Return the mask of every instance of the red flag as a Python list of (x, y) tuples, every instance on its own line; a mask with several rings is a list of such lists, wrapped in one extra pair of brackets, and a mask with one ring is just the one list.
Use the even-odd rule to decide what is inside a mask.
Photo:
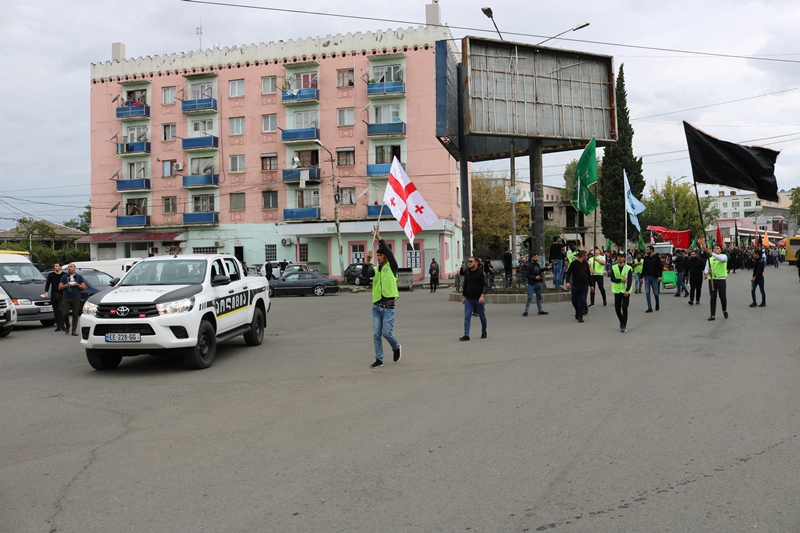
[(395, 156), (392, 164), (383, 201), (390, 209), (393, 215), (398, 221), (412, 244), (416, 235), (430, 225), (438, 220), (438, 218), (422, 196)]
[(723, 248), (724, 248), (724, 245), (720, 228), (718, 225), (717, 229), (716, 240), (717, 241), (715, 244)]

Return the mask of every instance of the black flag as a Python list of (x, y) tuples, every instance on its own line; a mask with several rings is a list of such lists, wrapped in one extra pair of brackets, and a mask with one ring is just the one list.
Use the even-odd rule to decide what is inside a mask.
[(721, 185), (754, 192), (761, 198), (770, 201), (779, 201), (777, 182), (774, 172), (774, 165), (779, 152), (762, 147), (741, 145), (715, 138), (693, 127), (684, 121), (684, 126), (694, 179), (696, 182)]

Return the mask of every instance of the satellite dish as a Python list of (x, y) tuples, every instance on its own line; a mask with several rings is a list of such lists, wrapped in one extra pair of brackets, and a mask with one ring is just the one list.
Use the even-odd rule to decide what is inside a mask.
[(147, 134), (148, 130), (148, 129), (146, 126), (139, 134), (137, 138), (139, 140), (141, 140), (145, 138)]
[(296, 168), (300, 167), (300, 160), (298, 156), (294, 154), (293, 159), (293, 168), (297, 169)]
[(205, 167), (204, 166), (203, 173), (208, 173), (212, 171), (213, 171), (213, 162), (212, 163), (208, 163)]
[(119, 176), (120, 172), (119, 168), (112, 176), (110, 179), (113, 180)]
[(113, 103), (117, 101), (120, 97), (122, 95), (118, 94), (115, 96), (114, 97), (111, 102)]
[(112, 141), (118, 140), (119, 132), (116, 132), (109, 140), (109, 142), (114, 142)]
[(357, 198), (359, 198), (359, 199), (369, 192), (369, 187), (367, 187), (359, 194)]
[(113, 213), (117, 211), (120, 205), (120, 202), (117, 202), (110, 210), (111, 213)]

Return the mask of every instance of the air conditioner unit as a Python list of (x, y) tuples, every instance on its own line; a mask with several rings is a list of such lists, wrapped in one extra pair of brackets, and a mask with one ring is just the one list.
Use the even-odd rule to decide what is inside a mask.
[(284, 246), (290, 246), (292, 243), (291, 239), (285, 238), (281, 240), (281, 244)]
[(218, 247), (224, 247), (225, 244), (224, 241), (215, 241), (215, 246)]
[(174, 166), (174, 170), (178, 171), (182, 171), (184, 168), (184, 164), (182, 163), (175, 163)]
[(156, 255), (159, 253), (159, 249), (156, 247), (152, 247), (149, 249), (149, 253), (155, 255)]

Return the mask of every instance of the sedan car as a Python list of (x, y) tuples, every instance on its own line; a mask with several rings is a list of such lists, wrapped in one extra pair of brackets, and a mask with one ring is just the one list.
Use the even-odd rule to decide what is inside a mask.
[(372, 283), (372, 276), (367, 276), (366, 274), (369, 264), (365, 263), (356, 263), (348, 265), (344, 272), (344, 278), (346, 282), (357, 285), (368, 285)]
[(328, 293), (335, 293), (339, 291), (339, 285), (337, 280), (325, 276), (316, 272), (290, 272), (283, 275), (281, 278), (269, 281), (269, 296), (295, 294), (299, 295), (312, 294), (318, 296), (322, 296)]

